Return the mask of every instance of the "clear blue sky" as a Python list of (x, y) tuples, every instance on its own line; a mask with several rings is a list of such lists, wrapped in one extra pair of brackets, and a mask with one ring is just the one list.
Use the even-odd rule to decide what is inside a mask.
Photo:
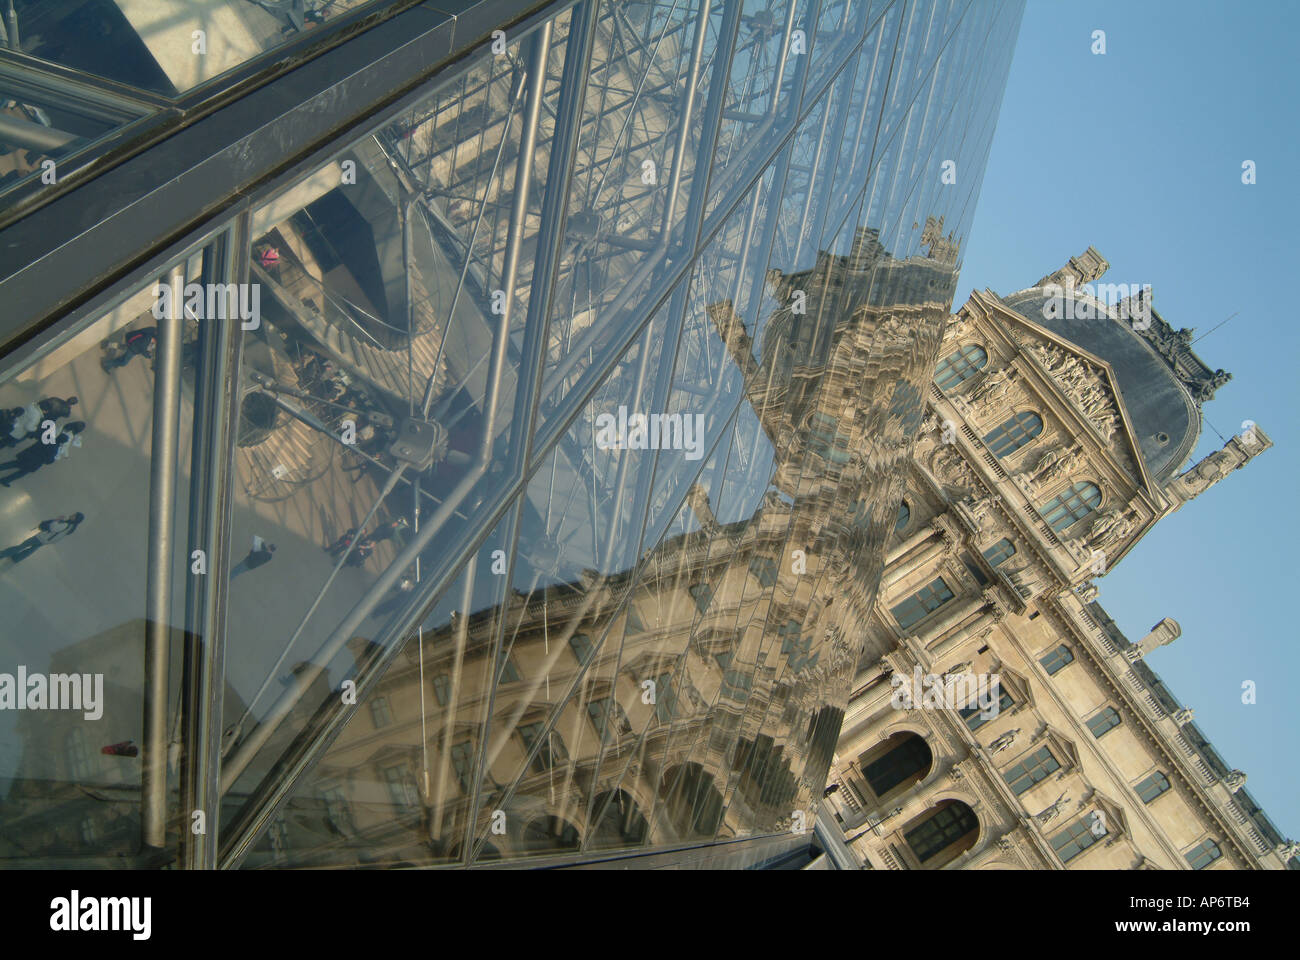
[[(1300, 319), (1292, 302), (1300, 257), (1300, 142), (1295, 43), (1300, 36), (1300, 2), (1256, 0), (1243, 4), (1197, 0), (1029, 0), (960, 278), (958, 304), (976, 287), (1004, 294), (1026, 287), (1093, 244), (1112, 265), (1105, 281), (1152, 284), (1155, 307), (1173, 327), (1194, 327), (1199, 338), (1234, 312), (1237, 317), (1193, 348), (1211, 368), (1226, 368), (1234, 377), (1204, 409), (1206, 424), (1192, 463), (1223, 445), (1213, 428), (1228, 436), (1253, 419), (1276, 446), (1158, 525), (1116, 569), (1099, 581), (1102, 604), (1134, 642), (1166, 615), (1180, 622), (1184, 635), (1147, 658), (1229, 765), (1248, 773), (1247, 789), (1285, 836), (1300, 838), (1300, 765), (1296, 761), (1300, 712), (1288, 678), (1300, 676), (1300, 648), (1292, 610), (1300, 599), (1296, 491), (1300, 468), (1299, 416)], [(1241, 184), (1242, 161), (1256, 161), (1257, 184)], [(1242, 680), (1255, 681), (1257, 703), (1241, 704)], [(1092, 31), (1105, 30), (1107, 53), (1092, 54)]]

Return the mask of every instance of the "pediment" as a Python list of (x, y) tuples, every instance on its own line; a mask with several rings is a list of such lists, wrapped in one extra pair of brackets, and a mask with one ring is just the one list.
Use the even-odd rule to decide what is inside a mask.
[(1037, 364), (1059, 389), (1061, 398), (1072, 407), (1083, 421), (1091, 425), (1104, 446), (1122, 470), (1150, 492), (1154, 489), (1114, 372), (1109, 363), (1019, 314), (998, 301), (1009, 321), (1007, 331), (1032, 361)]

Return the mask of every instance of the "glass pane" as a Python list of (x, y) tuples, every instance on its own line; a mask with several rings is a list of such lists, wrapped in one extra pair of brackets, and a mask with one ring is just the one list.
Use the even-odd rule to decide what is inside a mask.
[[(316, 766), (299, 782), (283, 808), (283, 829), (269, 832), (243, 862), (246, 867), (420, 866), (463, 861), (488, 729), (489, 707), (496, 684), (493, 673), (506, 579), (501, 573), (514, 515), (508, 513), (405, 640), (405, 646)], [(351, 675), (364, 668), (367, 648), (359, 643), (353, 651), (357, 661)]]
[[(164, 317), (183, 306), (151, 281), (120, 299), (115, 306), (75, 327), (53, 348), (25, 367), (0, 372), (0, 491), (6, 541), (0, 553), (0, 604), (6, 623), (0, 641), (0, 775), (8, 786), (0, 800), (0, 858), (104, 858), (104, 865), (167, 861), (176, 844), (179, 722), (176, 706), (183, 659), (186, 583), (191, 574), (184, 519), (188, 515), (197, 336), (202, 321), (190, 310), (180, 326), (178, 379), (169, 387), (158, 383), (160, 364), (170, 348)], [(164, 711), (166, 737), (152, 747), (166, 755), (159, 792), (152, 795), (148, 819), (166, 833), (150, 841), (156, 849), (140, 861), (146, 818), (142, 801), (143, 770), (150, 748), (143, 721), (146, 695), (151, 693)], [(172, 514), (151, 505), (166, 504), (165, 490), (153, 486), (155, 391), (161, 391), (178, 423), (174, 466), (159, 475), (174, 483)], [(156, 586), (166, 616), (153, 649), (166, 688), (151, 687), (145, 672), (149, 592)], [(160, 554), (160, 567), (150, 571), (150, 522), (169, 528), (175, 549)], [(201, 250), (178, 263), (182, 285), (203, 281)]]
[(383, 5), (392, 0), (261, 0), (257, 3), (231, 0), (83, 0), (53, 4), (34, 0), (13, 0), (14, 19), (5, 25), (10, 32), (16, 22), (22, 52), (69, 68), (167, 96), (182, 93), (303, 35), (314, 33), (332, 21), (363, 8)]
[(694, 245), (694, 230), (685, 220), (705, 186), (697, 158), (710, 86), (719, 55), (718, 36), (724, 3), (705, 5), (659, 2), (602, 4), (588, 77), (569, 195), (566, 231), (551, 310), (540, 416), (547, 425), (573, 411), (573, 404), (599, 377), (602, 364), (621, 350), (652, 303), (664, 294), (669, 248)]

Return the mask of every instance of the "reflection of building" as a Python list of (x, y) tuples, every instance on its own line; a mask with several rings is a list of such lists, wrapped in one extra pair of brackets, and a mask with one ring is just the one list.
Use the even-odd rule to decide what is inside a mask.
[[(408, 644), (359, 713), (298, 789), (284, 812), (278, 846), (264, 844), (259, 862), (328, 865), (368, 862), (431, 863), (460, 856), (467, 821), (477, 822), (478, 859), (661, 847), (788, 833), (801, 817), (811, 832), (856, 654), (848, 637), (871, 607), (880, 566), (879, 544), (893, 522), (885, 512), (898, 460), (920, 423), (918, 380), (940, 334), (953, 274), (952, 261), (920, 256), (901, 262), (887, 255), (873, 230), (861, 229), (844, 256), (822, 253), (813, 268), (789, 277), (769, 275), (772, 300), (789, 305), (794, 287), (808, 292), (797, 314), (782, 306), (770, 315), (757, 344), (727, 301), (709, 304), (706, 313), (735, 364), (746, 429), (685, 488), (683, 510), (659, 544), (630, 571), (604, 575), (589, 567), (542, 590), (513, 591), (506, 605), (459, 616)], [(467, 721), (488, 708), (506, 722), (506, 737), (449, 715), (452, 704)], [(504, 630), (496, 683), (488, 677), (497, 630)], [(476, 808), (474, 763), (484, 763)], [(361, 664), (371, 652), (360, 641), (352, 647)], [(821, 343), (799, 338), (811, 329)]]
[[(32, 262), (0, 278), (8, 313), (0, 321), (0, 409), (77, 393), (87, 428), (73, 457), (15, 485), (15, 526), (77, 508), (89, 517), (77, 535), (0, 571), (0, 597), (24, 631), (0, 650), (39, 663), (109, 656), (125, 677), (112, 717), (141, 747), (117, 769), (139, 789), (138, 847), (82, 837), (80, 862), (120, 865), (115, 852), (188, 867), (623, 862), (735, 866), (807, 861), (864, 622), (873, 607), (906, 454), (916, 435), (1019, 19), (1019, 4), (929, 2), (583, 3), (519, 9), (503, 24), (475, 5), (451, 20), (428, 5), (342, 4), (332, 25), (286, 24), (283, 62), (262, 63), (278, 32), (259, 8), (198, 77), (183, 76), (162, 35), (115, 19), (104, 36), (135, 41), (114, 79), (174, 100), (186, 123), (161, 127), (118, 111), (96, 142), (80, 127), (56, 157), (83, 165), (46, 196), (14, 184), (15, 206), (0, 211), (1, 249), (31, 249)], [(592, 424), (618, 408), (703, 421), (701, 457), (674, 446), (603, 448)], [(28, 822), (65, 828), (91, 778), (69, 768), (48, 785), (19, 765), (8, 795)], [(226, 310), (155, 312), (157, 281), (259, 291), (257, 322)], [(26, 864), (69, 855), (63, 839), (5, 852)], [(36, 138), (36, 105), (19, 105), (25, 124), (0, 124), (0, 136)], [(153, 356), (126, 348), (147, 338), (157, 330)], [(111, 169), (94, 165), (107, 147), (120, 150)], [(278, 549), (244, 555), (254, 536)]]
[[(1052, 307), (1045, 285), (1095, 282), (1108, 266), (1092, 248), (1031, 289), (1002, 298), (978, 291), (948, 323), (878, 596), (833, 767), (832, 809), (858, 860), (875, 868), (1278, 868), (1296, 853), (1243, 790), (1244, 775), (1227, 767), (1142, 658), (1182, 632), (1166, 617), (1137, 645), (1129, 642), (1097, 603), (1093, 580), (1121, 561), (1150, 527), (1272, 445), (1253, 423), (1203, 460), (1180, 473), (1200, 434), (1200, 406), (1228, 376), (1208, 369), (1157, 313), (1124, 317), (1092, 300), (1071, 319)], [(1000, 708), (985, 710), (959, 702), (912, 709), (894, 691), (920, 671), (952, 689), (960, 676), (999, 675)]]

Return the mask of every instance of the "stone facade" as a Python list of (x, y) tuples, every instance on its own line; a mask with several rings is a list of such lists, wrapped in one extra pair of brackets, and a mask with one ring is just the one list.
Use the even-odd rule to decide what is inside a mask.
[[(863, 651), (833, 764), (823, 817), (863, 868), (1284, 869), (1295, 851), (1241, 789), (1245, 774), (1227, 768), (1141, 658), (1182, 633), (1176, 621), (1165, 618), (1139, 643), (1131, 645), (1097, 603), (1093, 580), (1116, 566), (1151, 527), (1272, 444), (1256, 425), (1164, 485), (1148, 470), (1112, 365), (985, 292), (975, 292), (947, 326), (876, 603), (863, 628)], [(1104, 272), (1107, 262), (1093, 248), (1038, 284), (1091, 282)], [(1195, 358), (1182, 343), (1167, 363), (1199, 411), (1200, 399), (1186, 374)], [(968, 693), (995, 676), (994, 694), (974, 703)]]

